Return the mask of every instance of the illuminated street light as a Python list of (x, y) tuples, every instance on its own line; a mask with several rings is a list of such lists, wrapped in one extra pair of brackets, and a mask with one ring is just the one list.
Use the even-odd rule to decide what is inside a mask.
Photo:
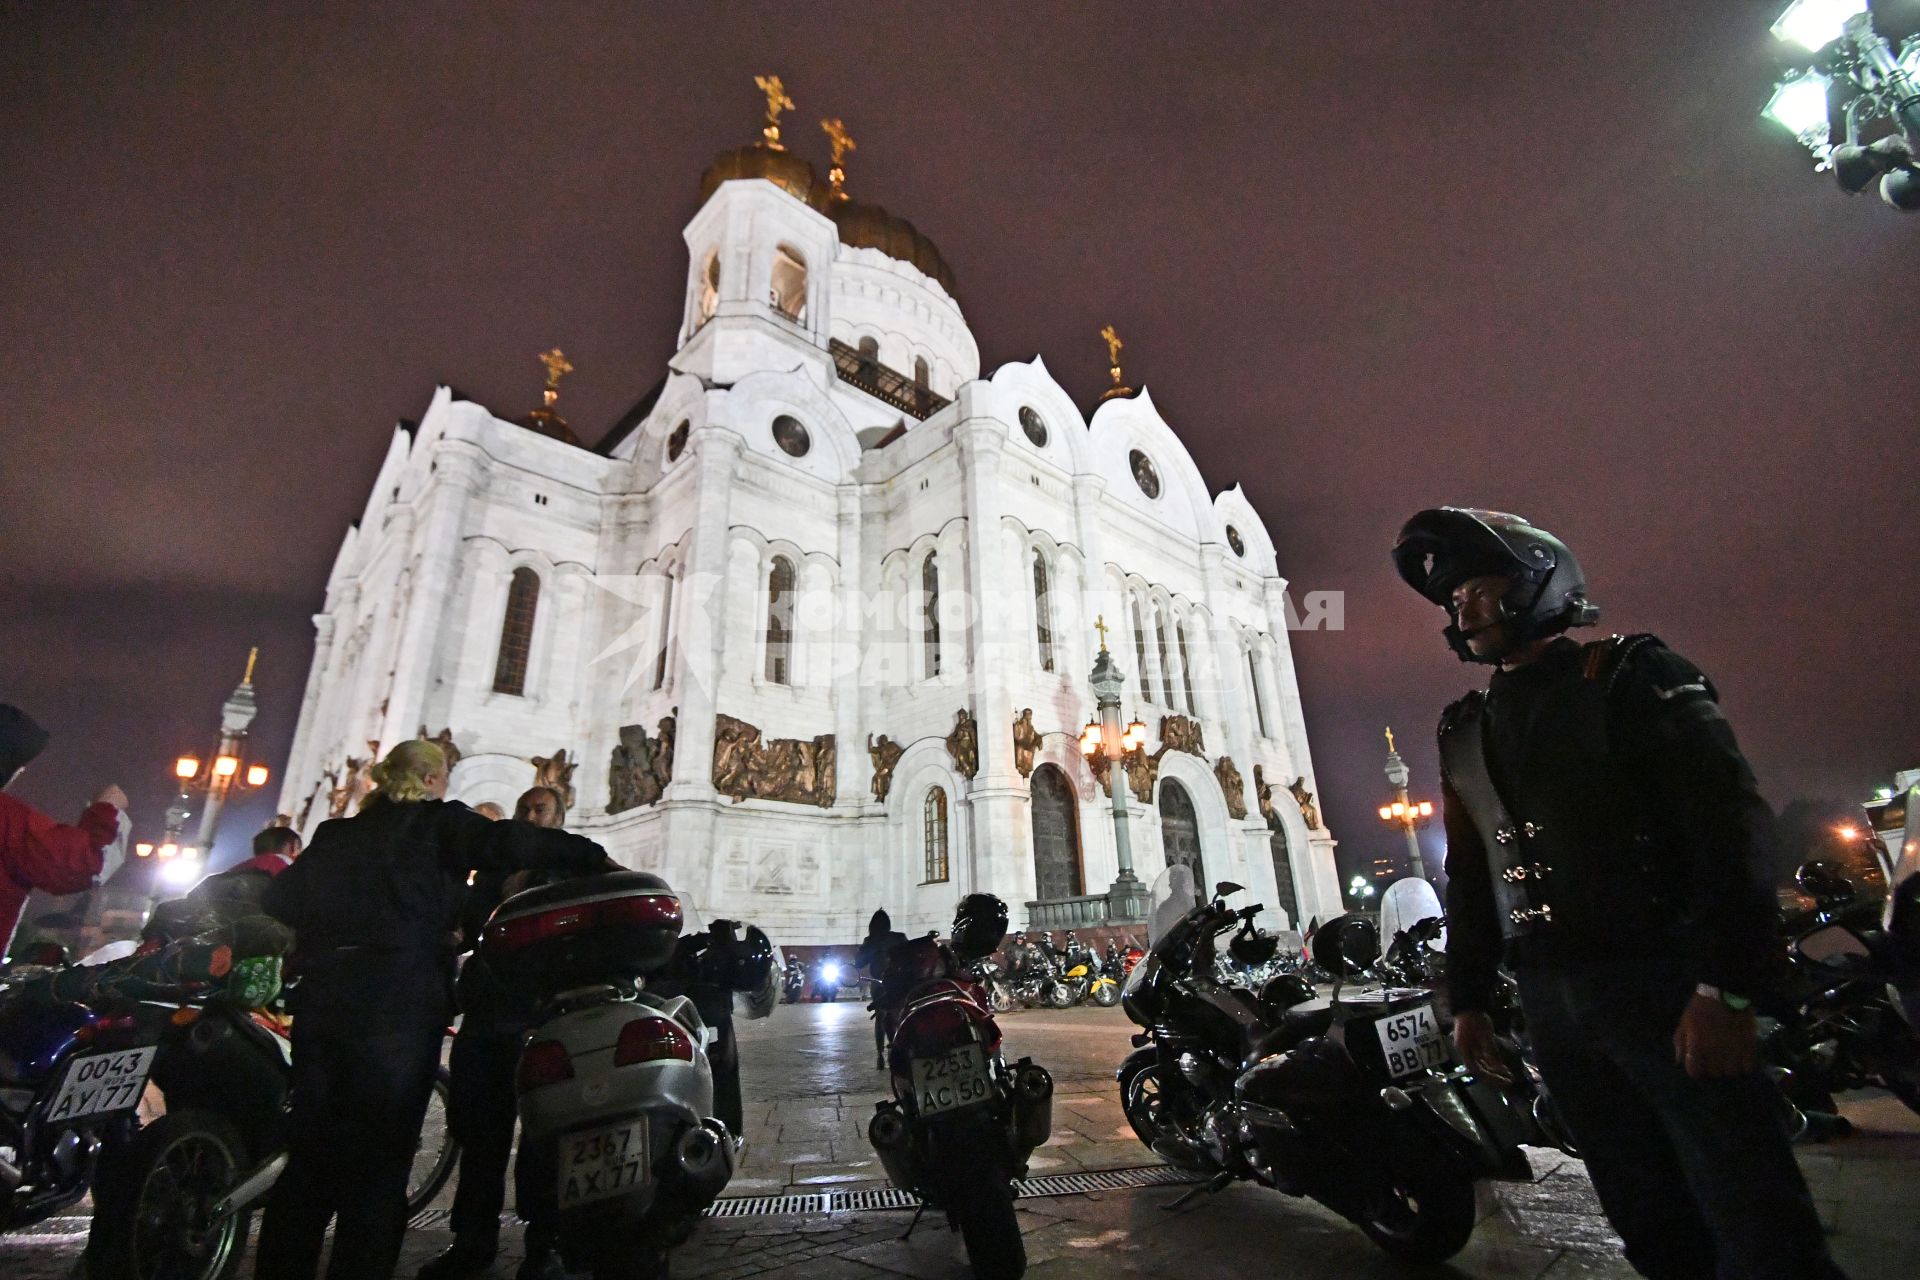
[(1105, 920), (1118, 921), (1144, 920), (1147, 904), (1146, 889), (1133, 870), (1125, 791), (1124, 757), (1144, 749), (1148, 738), (1148, 728), (1137, 718), (1121, 729), (1121, 699), (1125, 681), (1105, 644), (1106, 625), (1100, 617), (1095, 628), (1100, 636), (1100, 646), (1090, 677), (1099, 717), (1084, 726), (1079, 743), (1097, 778), (1102, 778), (1101, 761), (1106, 763), (1104, 780), (1109, 792), (1113, 815), (1118, 874), (1105, 899)]
[(1411, 772), (1397, 752), (1390, 727), (1385, 735), (1389, 748), (1385, 776), (1395, 791), (1396, 798), (1389, 804), (1380, 807), (1379, 812), (1382, 821), (1402, 828), (1407, 843), (1411, 873), (1417, 878), (1425, 879), (1424, 862), (1418, 840), (1417, 829), (1428, 824), (1434, 812), (1432, 802), (1414, 802), (1407, 791)]
[[(1812, 54), (1814, 64), (1778, 83), (1762, 114), (1796, 136), (1814, 157), (1817, 171), (1831, 169), (1843, 190), (1856, 195), (1876, 181), (1884, 203), (1907, 212), (1920, 208), (1920, 169), (1915, 166), (1915, 151), (1920, 148), (1920, 37), (1910, 38), (1897, 56), (1887, 41), (1875, 32), (1866, 0), (1794, 0), (1773, 25), (1773, 35)], [(1892, 128), (1873, 141), (1863, 142), (1862, 125), (1884, 119)], [(1845, 141), (1835, 143), (1831, 112), (1840, 110)]]

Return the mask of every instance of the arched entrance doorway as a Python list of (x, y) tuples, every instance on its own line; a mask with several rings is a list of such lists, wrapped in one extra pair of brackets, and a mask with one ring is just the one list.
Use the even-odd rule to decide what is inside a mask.
[(1182, 785), (1170, 779), (1163, 779), (1160, 785), (1159, 801), (1162, 841), (1168, 867), (1183, 863), (1192, 870), (1196, 891), (1203, 895), (1210, 893), (1210, 884), (1204, 871), (1197, 819), (1191, 798)]
[(1049, 764), (1036, 768), (1031, 778), (1031, 819), (1037, 893), (1039, 901), (1056, 901), (1083, 894), (1080, 845), (1077, 824), (1077, 807), (1073, 788), (1059, 768)]
[(1284, 825), (1275, 819), (1271, 824), (1270, 846), (1276, 881), (1277, 906), (1284, 910), (1294, 931), (1303, 931), (1305, 926), (1299, 917), (1298, 900), (1291, 865), (1290, 852)]

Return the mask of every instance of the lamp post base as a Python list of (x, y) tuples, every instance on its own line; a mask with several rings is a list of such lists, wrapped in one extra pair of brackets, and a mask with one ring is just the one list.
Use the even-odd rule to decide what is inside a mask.
[(1146, 920), (1149, 907), (1148, 887), (1129, 870), (1120, 872), (1107, 894), (1107, 918), (1113, 922), (1142, 922)]

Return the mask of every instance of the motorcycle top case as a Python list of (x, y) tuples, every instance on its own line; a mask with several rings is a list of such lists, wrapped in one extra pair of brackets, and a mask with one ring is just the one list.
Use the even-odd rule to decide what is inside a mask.
[(662, 967), (672, 959), (684, 919), (679, 898), (661, 877), (641, 872), (624, 871), (578, 878), (525, 891), (503, 901), (490, 917), (483, 933), (482, 952), (503, 980), (554, 989), (641, 976)]

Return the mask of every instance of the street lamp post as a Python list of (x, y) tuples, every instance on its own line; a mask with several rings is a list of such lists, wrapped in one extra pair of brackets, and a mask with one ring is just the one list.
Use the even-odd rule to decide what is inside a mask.
[[(196, 878), (204, 855), (210, 853), (224, 805), (233, 793), (252, 791), (267, 784), (271, 772), (265, 764), (245, 762), (248, 729), (258, 710), (251, 681), (259, 650), (251, 649), (243, 679), (223, 705), (220, 736), (214, 754), (204, 762), (196, 756), (184, 755), (175, 760), (174, 774), (179, 790), (167, 811), (164, 837), (158, 845), (143, 842), (136, 846), (136, 856), (156, 860), (155, 894), (160, 879), (189, 884)], [(185, 843), (185, 828), (193, 812), (194, 793), (206, 796), (194, 844)]]
[(1121, 704), (1125, 678), (1114, 663), (1106, 644), (1107, 627), (1102, 616), (1096, 620), (1095, 630), (1100, 634), (1100, 647), (1090, 678), (1100, 717), (1083, 728), (1081, 747), (1091, 763), (1103, 757), (1107, 764), (1106, 780), (1111, 800), (1115, 833), (1118, 873), (1107, 897), (1108, 919), (1134, 921), (1146, 918), (1147, 891), (1133, 869), (1125, 785), (1124, 759), (1128, 752), (1145, 748), (1146, 726), (1137, 719), (1122, 729)]
[(1380, 807), (1379, 814), (1382, 820), (1402, 828), (1407, 843), (1412, 875), (1421, 879), (1427, 878), (1416, 830), (1432, 821), (1433, 806), (1430, 801), (1413, 802), (1407, 790), (1411, 772), (1396, 750), (1390, 727), (1385, 731), (1389, 751), (1384, 775), (1394, 790), (1394, 802)]
[[(1831, 169), (1843, 190), (1857, 195), (1878, 178), (1881, 198), (1894, 209), (1920, 210), (1920, 172), (1914, 157), (1920, 149), (1920, 36), (1908, 38), (1897, 55), (1887, 41), (1874, 30), (1868, 0), (1794, 0), (1771, 28), (1774, 35), (1813, 54), (1813, 64), (1778, 83), (1762, 114), (1795, 134), (1814, 156), (1817, 171)], [(1877, 119), (1887, 119), (1894, 131), (1863, 145), (1861, 124)], [(1845, 141), (1835, 146), (1830, 114), (1836, 104), (1843, 113)]]

